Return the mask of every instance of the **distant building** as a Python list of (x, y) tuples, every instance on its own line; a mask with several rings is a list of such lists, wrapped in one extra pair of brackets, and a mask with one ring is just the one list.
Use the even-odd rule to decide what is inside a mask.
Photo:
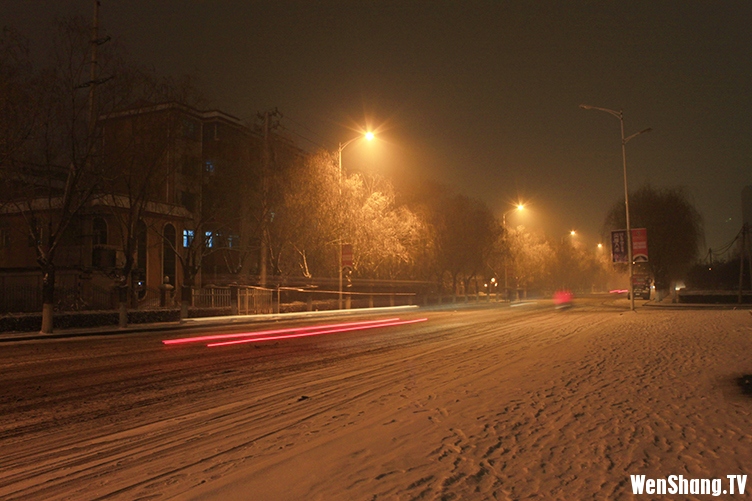
[[(167, 279), (177, 293), (183, 283), (182, 263), (194, 238), (204, 247), (198, 254), (202, 271), (197, 274), (193, 285), (201, 286), (203, 269), (211, 272), (211, 283), (224, 281), (253, 282), (259, 259), (259, 231), (263, 136), (245, 125), (237, 118), (217, 110), (203, 111), (175, 102), (158, 104), (144, 104), (99, 118), (102, 131), (102, 189), (70, 224), (56, 256), (56, 287), (62, 295), (72, 291), (90, 307), (106, 309), (115, 306), (113, 289), (126, 258), (127, 241), (135, 242), (131, 279), (138, 287), (137, 302), (158, 301), (160, 285)], [(36, 262), (35, 243), (29, 237), (28, 215), (16, 204), (0, 205), (0, 286), (5, 292), (0, 311), (39, 311), (41, 307), (41, 275)], [(290, 142), (275, 136), (273, 158), (280, 161), (301, 156), (302, 152)], [(43, 241), (45, 220), (55, 219), (54, 208), (36, 213)], [(29, 192), (33, 193), (33, 175), (29, 175)], [(61, 167), (61, 184), (65, 182), (65, 169)]]

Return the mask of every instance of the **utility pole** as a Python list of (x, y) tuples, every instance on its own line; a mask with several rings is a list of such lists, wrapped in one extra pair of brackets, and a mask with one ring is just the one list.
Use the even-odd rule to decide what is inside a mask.
[(89, 111), (88, 123), (90, 139), (91, 141), (95, 127), (96, 114), (95, 111), (95, 98), (97, 82), (97, 51), (99, 43), (98, 37), (99, 19), (99, 14), (100, 0), (94, 0), (94, 13), (91, 31), (91, 36), (90, 43), (91, 47), (90, 70), (89, 93), (88, 99)]
[(94, 132), (97, 119), (96, 106), (96, 92), (97, 86), (113, 78), (112, 76), (100, 79), (97, 78), (98, 70), (98, 47), (103, 44), (109, 41), (112, 37), (99, 38), (99, 16), (100, 0), (93, 0), (94, 6), (93, 22), (92, 23), (90, 44), (91, 48), (90, 65), (90, 80), (79, 87), (89, 87), (88, 106), (88, 124), (90, 137), (92, 137)]
[(273, 111), (266, 111), (258, 117), (263, 119), (262, 171), (261, 174), (262, 179), (261, 194), (261, 216), (260, 227), (261, 237), (260, 248), (259, 271), (260, 278), (259, 283), (262, 288), (267, 286), (269, 244), (268, 237), (269, 210), (268, 203), (268, 181), (271, 165), (271, 129), (275, 128), (278, 124), (272, 122), (272, 118), (281, 116), (278, 110), (274, 109)]
[(743, 223), (741, 234), (740, 259), (739, 279), (738, 298), (738, 304), (742, 304), (743, 288), (744, 257), (746, 250), (746, 235), (747, 225)]
[(267, 221), (268, 217), (267, 210), (267, 175), (269, 168), (270, 159), (269, 130), (270, 114), (268, 111), (263, 113), (263, 138), (262, 161), (262, 189), (261, 226), (260, 261), (259, 265), (260, 287), (266, 287), (267, 279), (267, 256), (268, 252), (267, 231)]
[(750, 290), (752, 291), (752, 236), (749, 235), (751, 227), (749, 223), (744, 223), (744, 227), (748, 236), (746, 240), (746, 248), (748, 264), (749, 268), (750, 286)]

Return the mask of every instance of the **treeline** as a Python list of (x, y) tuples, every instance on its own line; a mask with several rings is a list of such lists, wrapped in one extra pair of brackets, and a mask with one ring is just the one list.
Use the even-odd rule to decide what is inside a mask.
[[(558, 288), (588, 290), (605, 288), (610, 268), (605, 257), (568, 239), (552, 240), (523, 228), (505, 228), (484, 203), (428, 181), (396, 189), (387, 179), (339, 169), (336, 154), (324, 151), (303, 156), (272, 172), (259, 172), (257, 150), (233, 151), (234, 172), (253, 173), (258, 179), (242, 181), (236, 177), (198, 176), (185, 188), (182, 200), (171, 200), (163, 194), (175, 168), (190, 182), (192, 172), (204, 172), (203, 167), (169, 166), (166, 160), (188, 155), (173, 142), (181, 126), (172, 115), (150, 121), (131, 121), (127, 136), (108, 137), (101, 120), (143, 103), (180, 102), (194, 107), (200, 100), (187, 80), (165, 79), (129, 60), (120, 46), (93, 42), (87, 21), (75, 18), (59, 24), (48, 62), (40, 68), (21, 35), (4, 29), (0, 45), (0, 199), (6, 213), (23, 214), (29, 241), (43, 277), (44, 304), (52, 306), (57, 255), (93, 201), (111, 208), (109, 217), (117, 222), (119, 253), (116, 277), (125, 303), (134, 288), (132, 272), (138, 267), (138, 240), (147, 231), (142, 220), (153, 200), (180, 203), (191, 212), (187, 225), (193, 238), (169, 235), (186, 284), (192, 285), (209, 255), (225, 254), (228, 273), (256, 268), (248, 263), (261, 254), (269, 277), (335, 277), (338, 273), (339, 243), (353, 245), (352, 279), (364, 278), (420, 281), (435, 284), (438, 290), (457, 293), (502, 288), (548, 291)], [(238, 233), (240, 243), (220, 242), (219, 235)], [(92, 45), (98, 45), (96, 64), (92, 65)], [(244, 192), (254, 199), (243, 203)], [(201, 193), (213, 193), (211, 201)]]
[(607, 250), (588, 249), (572, 238), (553, 240), (520, 226), (506, 229), (484, 202), (455, 192), (442, 184), (430, 182), (395, 187), (388, 179), (359, 172), (340, 174), (336, 154), (322, 151), (278, 172), (273, 184), (280, 192), (269, 197), (277, 201), (271, 204), (268, 225), (272, 275), (314, 278), (337, 276), (339, 239), (353, 248), (352, 279), (415, 280), (434, 284), (437, 291), (459, 294), (489, 291), (501, 293), (506, 284), (511, 289), (541, 292), (564, 288), (581, 291), (604, 290), (612, 274)]

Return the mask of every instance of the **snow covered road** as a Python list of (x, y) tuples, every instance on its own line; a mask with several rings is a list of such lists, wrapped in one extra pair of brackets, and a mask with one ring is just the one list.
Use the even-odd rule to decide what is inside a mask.
[[(489, 307), (408, 314), (429, 317), (423, 324), (231, 347), (162, 346), (158, 335), (3, 344), (0, 356), (0, 413), (0, 499), (250, 499), (254, 500), (479, 499), (652, 499), (633, 495), (629, 476), (715, 478), (752, 473), (752, 397), (743, 394), (737, 381), (752, 370), (752, 317), (748, 311), (624, 309), (625, 304), (581, 301), (575, 309)], [(709, 499), (710, 495), (685, 495), (663, 499)], [(752, 480), (744, 495), (730, 499), (752, 499)]]

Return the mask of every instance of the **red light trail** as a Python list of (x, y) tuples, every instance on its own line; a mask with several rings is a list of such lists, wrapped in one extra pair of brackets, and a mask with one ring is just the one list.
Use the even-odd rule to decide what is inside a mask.
[[(318, 333), (343, 332), (365, 328), (369, 328), (393, 325), (394, 322), (399, 322), (399, 318), (390, 318), (388, 319), (341, 323), (337, 324), (321, 325), (270, 330), (262, 331), (227, 334), (223, 334), (174, 339), (162, 340), (163, 344), (168, 345), (173, 345), (229, 339), (243, 338), (243, 342), (250, 342), (247, 338), (261, 338), (265, 340), (274, 339), (283, 339), (287, 337), (302, 337), (309, 335), (309, 331), (314, 331)], [(288, 334), (291, 336), (280, 336), (280, 334)]]
[(318, 330), (311, 332), (293, 334), (277, 336), (261, 337), (255, 337), (248, 339), (244, 339), (220, 342), (207, 344), (207, 347), (214, 347), (250, 343), (276, 340), (297, 338), (344, 332), (370, 329), (384, 327), (404, 325), (427, 321), (427, 318), (410, 320), (403, 320), (395, 319), (391, 322), (374, 323), (370, 325), (361, 325), (345, 327), (341, 327), (343, 324), (336, 325), (331, 327), (339, 327), (326, 330)]

